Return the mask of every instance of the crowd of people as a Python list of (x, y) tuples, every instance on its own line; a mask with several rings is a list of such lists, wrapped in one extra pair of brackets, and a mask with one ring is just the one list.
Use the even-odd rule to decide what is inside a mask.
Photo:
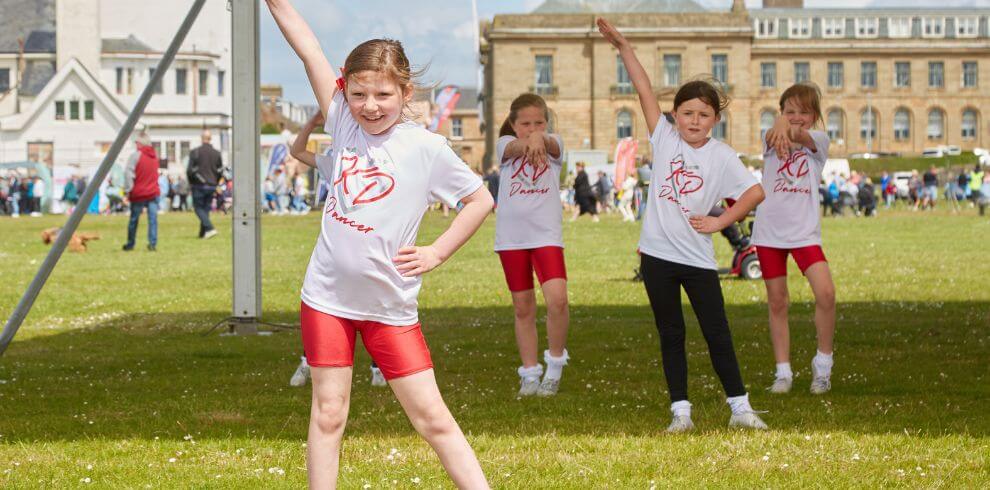
[[(11, 170), (0, 173), (0, 214), (16, 218), (22, 215), (42, 216), (42, 199), (45, 182), (34, 173), (24, 173)], [(85, 187), (85, 180), (81, 185)]]

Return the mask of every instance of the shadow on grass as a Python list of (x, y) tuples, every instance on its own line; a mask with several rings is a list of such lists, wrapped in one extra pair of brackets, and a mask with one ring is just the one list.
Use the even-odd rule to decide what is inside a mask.
[[(213, 437), (287, 438), (305, 440), (310, 389), (287, 386), (302, 347), (296, 330), (265, 337), (200, 336), (203, 331), (226, 314), (217, 311), (131, 315), (86, 328), (17, 340), (0, 361), (0, 432), (3, 442), (89, 439)], [(841, 304), (833, 392), (820, 398), (807, 394), (808, 363), (815, 350), (810, 305), (797, 303), (792, 310), (792, 344), (797, 377), (793, 394), (773, 397), (763, 389), (772, 381), (773, 361), (765, 327), (766, 309), (760, 304), (727, 306), (736, 346), (754, 407), (770, 411), (765, 417), (771, 427), (787, 431), (883, 433), (990, 435), (990, 418), (985, 417), (983, 404), (990, 396), (990, 369), (986, 362), (990, 338), (990, 302), (925, 303), (878, 302)], [(566, 369), (561, 392), (555, 399), (516, 399), (518, 359), (513, 338), (511, 309), (498, 307), (424, 309), (421, 314), (444, 397), (463, 428), (472, 434), (532, 434), (659, 435), (668, 417), (656, 335), (648, 308), (636, 306), (574, 306), (569, 348), (573, 361)], [(391, 436), (413, 432), (389, 390), (369, 387), (366, 354), (358, 347), (348, 434)], [(700, 431), (721, 430), (728, 416), (720, 386), (711, 369), (701, 336), (691, 317), (689, 333), (690, 390)], [(295, 310), (269, 311), (267, 321), (295, 323)]]

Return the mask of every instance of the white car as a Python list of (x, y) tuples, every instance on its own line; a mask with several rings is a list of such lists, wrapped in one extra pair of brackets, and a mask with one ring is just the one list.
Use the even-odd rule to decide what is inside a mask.
[(961, 149), (959, 146), (953, 145), (949, 145), (946, 150), (947, 155), (956, 156), (961, 154)]
[(925, 148), (922, 153), (922, 157), (927, 158), (940, 158), (946, 155), (941, 148)]
[(910, 171), (900, 171), (892, 173), (892, 177), (896, 190), (897, 198), (906, 199), (909, 195), (909, 184), (912, 174)]

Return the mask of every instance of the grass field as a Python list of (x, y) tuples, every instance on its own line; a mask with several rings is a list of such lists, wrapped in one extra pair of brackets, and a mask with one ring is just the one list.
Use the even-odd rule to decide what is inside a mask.
[[(784, 488), (824, 487), (986, 488), (990, 481), (990, 221), (967, 209), (963, 214), (894, 212), (875, 219), (828, 219), (824, 224), (826, 247), (838, 287), (839, 315), (833, 392), (817, 398), (807, 393), (814, 347), (810, 290), (792, 268), (792, 334), (797, 375), (793, 394), (773, 397), (765, 390), (773, 376), (763, 283), (723, 280), (730, 323), (751, 399), (773, 430), (762, 434), (727, 430), (728, 411), (694, 318), (689, 318), (690, 389), (698, 431), (673, 437), (662, 432), (669, 420), (657, 338), (642, 285), (631, 281), (638, 227), (608, 217), (600, 223), (565, 224), (572, 313), (571, 356), (558, 397), (516, 400), (517, 366), (509, 295), (491, 247), (494, 219), (449, 262), (426, 278), (419, 309), (445, 398), (472, 443), (494, 488)], [(103, 234), (87, 254), (66, 254), (0, 365), (0, 488), (51, 488), (298, 488), (305, 485), (304, 448), (310, 391), (287, 386), (302, 347), (296, 330), (255, 337), (202, 336), (207, 328), (230, 313), (230, 225), (214, 241), (199, 241), (191, 213), (161, 216), (159, 252), (144, 251), (120, 252), (127, 221), (122, 217), (87, 217), (81, 229)], [(340, 481), (342, 488), (451, 487), (431, 449), (414, 433), (390, 392), (369, 386), (366, 355), (359, 348), (350, 422), (345, 436)], [(294, 324), (298, 308), (298, 291), (319, 224), (315, 215), (263, 219), (264, 320)], [(46, 252), (38, 233), (64, 217), (0, 219), (0, 316), (6, 320)], [(431, 214), (424, 221), (420, 242), (426, 242), (444, 229), (448, 220)], [(718, 238), (719, 261), (728, 261), (728, 247)]]

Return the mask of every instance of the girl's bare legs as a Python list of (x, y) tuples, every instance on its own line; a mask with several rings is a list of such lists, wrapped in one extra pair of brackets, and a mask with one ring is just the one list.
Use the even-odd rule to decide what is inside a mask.
[[(547, 281), (541, 286), (547, 307), (547, 334), (550, 354), (555, 357), (562, 356), (566, 347), (566, 343), (569, 325), (569, 307), (567, 293), (567, 281), (563, 279), (552, 279)], [(536, 346), (534, 345), (533, 355), (535, 363)]]
[(805, 272), (815, 298), (815, 321), (818, 350), (825, 354), (832, 354), (833, 350), (835, 326), (836, 306), (835, 288), (827, 262), (822, 261), (811, 265)]
[(775, 360), (777, 364), (789, 362), (789, 349), (790, 345), (789, 338), (788, 312), (789, 308), (789, 295), (786, 275), (765, 280), (768, 300), (769, 318), (769, 325)]
[(443, 466), (457, 487), (463, 489), (485, 489), (489, 487), (479, 463), (471, 447), (441, 397), (435, 378), (433, 369), (429, 369), (407, 376), (390, 380), (389, 383), (410, 421), (419, 434), (428, 442), (437, 454)]
[(311, 367), (313, 389), (311, 414), (307, 444), (307, 458), (308, 480), (310, 488), (336, 488), (341, 442), (348, 415), (352, 373), (352, 367)]
[(515, 334), (523, 367), (535, 367), (538, 363), (538, 336), (535, 323), (536, 311), (536, 301), (534, 289), (529, 290), (513, 292), (511, 294), (513, 302), (515, 326)]

